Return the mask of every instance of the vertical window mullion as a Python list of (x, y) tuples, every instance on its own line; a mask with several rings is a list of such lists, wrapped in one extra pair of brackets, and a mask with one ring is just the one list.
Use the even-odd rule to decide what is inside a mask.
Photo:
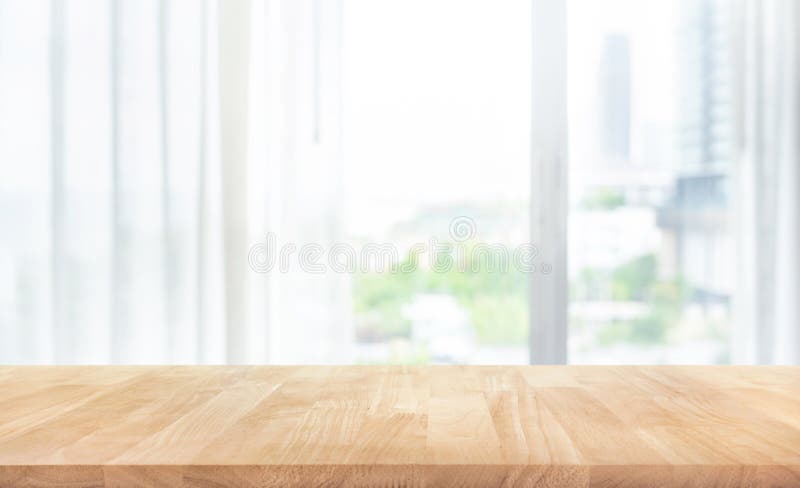
[(539, 249), (536, 273), (531, 274), (530, 299), (530, 363), (535, 364), (564, 364), (567, 360), (567, 170), (566, 25), (566, 0), (532, 0), (532, 85), (530, 230), (531, 240)]

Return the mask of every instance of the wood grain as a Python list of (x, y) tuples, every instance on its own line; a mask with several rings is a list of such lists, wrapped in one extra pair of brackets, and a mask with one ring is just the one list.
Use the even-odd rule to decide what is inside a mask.
[(249, 486), (461, 486), (589, 486), (593, 487), (684, 486), (800, 486), (800, 367), (599, 367), (585, 366), (453, 367), (353, 366), (319, 367), (80, 367), (0, 367), (0, 486)]

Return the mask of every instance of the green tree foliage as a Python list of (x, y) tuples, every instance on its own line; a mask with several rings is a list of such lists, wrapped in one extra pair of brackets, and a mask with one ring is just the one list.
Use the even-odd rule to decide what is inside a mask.
[[(438, 272), (420, 267), (411, 273), (393, 272), (374, 272), (360, 273), (354, 276), (354, 304), (358, 323), (357, 332), (362, 340), (380, 340), (393, 337), (409, 337), (411, 325), (402, 315), (402, 306), (411, 303), (417, 293), (446, 293), (454, 296), (467, 312), (479, 342), (489, 344), (523, 344), (527, 337), (527, 275), (509, 266), (503, 271), (491, 266), (485, 258), (474, 263), (468, 260), (462, 270), (455, 266), (445, 272)], [(464, 255), (471, 256), (471, 248)]]
[[(646, 254), (633, 259), (613, 270), (610, 275), (611, 285), (611, 301), (641, 302), (647, 304), (649, 310), (644, 317), (625, 321), (615, 321), (603, 330), (598, 338), (603, 343), (623, 342), (646, 343), (665, 343), (669, 331), (678, 321), (684, 304), (686, 292), (684, 284), (680, 279), (666, 280), (659, 280), (656, 255)], [(587, 272), (581, 274), (585, 277), (595, 277), (597, 273)]]

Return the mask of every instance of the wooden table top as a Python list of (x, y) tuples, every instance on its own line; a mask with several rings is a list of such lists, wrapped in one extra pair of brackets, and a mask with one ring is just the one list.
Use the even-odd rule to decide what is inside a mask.
[(0, 367), (0, 486), (213, 486), (439, 486), (800, 486), (800, 367), (594, 367), (590, 366), (432, 367), (375, 366), (295, 367)]

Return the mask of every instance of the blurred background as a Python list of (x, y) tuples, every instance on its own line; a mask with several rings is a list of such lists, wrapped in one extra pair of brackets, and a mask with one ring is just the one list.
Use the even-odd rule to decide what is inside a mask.
[(393, 243), (405, 260), (414, 243), (447, 238), (451, 219), (468, 215), (476, 224), (476, 241), (515, 246), (530, 240), (531, 192), (532, 122), (539, 115), (532, 103), (532, 5), (548, 1), (566, 9), (566, 40), (552, 54), (566, 59), (567, 159), (567, 324), (567, 361), (590, 364), (651, 363), (663, 364), (800, 363), (800, 212), (800, 6), (792, 0), (402, 0), (0, 0), (0, 363), (477, 363), (529, 363), (532, 290), (528, 274), (512, 270), (439, 273), (423, 265), (412, 273), (256, 273), (247, 266), (248, 249), (271, 232), (287, 243)]

